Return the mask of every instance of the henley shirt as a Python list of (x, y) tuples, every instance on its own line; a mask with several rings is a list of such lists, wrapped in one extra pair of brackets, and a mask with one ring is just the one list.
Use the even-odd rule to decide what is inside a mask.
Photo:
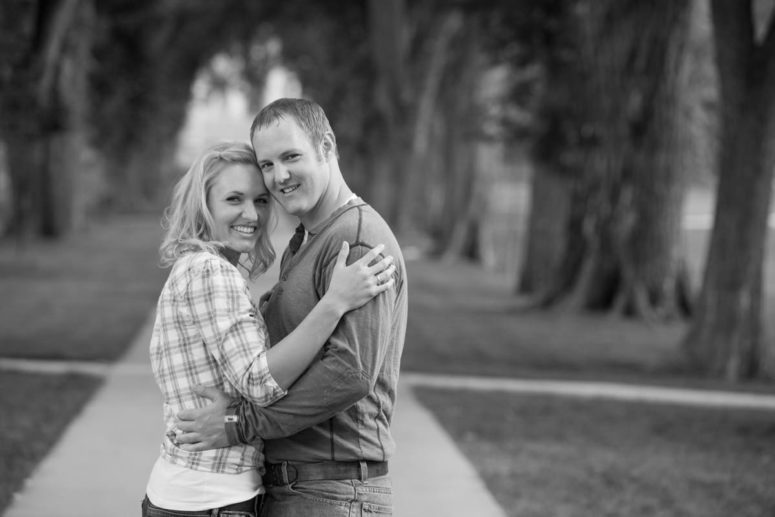
[(357, 197), (338, 209), (327, 219), (309, 230), (308, 240), (294, 256), (287, 248), (282, 257), (279, 281), (268, 296), (262, 309), (272, 343), (277, 343), (294, 330), (326, 292), (342, 241), (350, 243), (349, 264), (357, 260), (378, 244), (385, 244), (384, 255), (392, 255), (396, 267), (393, 286), (361, 307), (345, 314), (317, 357), (282, 399), (265, 408), (242, 399), (231, 405), (226, 414), (238, 417), (226, 423), (226, 431), (231, 445), (264, 441), (267, 462), (386, 461), (394, 454), (395, 444), (390, 430), (407, 321), (407, 281), (405, 265), (399, 245), (388, 225), (374, 209)]

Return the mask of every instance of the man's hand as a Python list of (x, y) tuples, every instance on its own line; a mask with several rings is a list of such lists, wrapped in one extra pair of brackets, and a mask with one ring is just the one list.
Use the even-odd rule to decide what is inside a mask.
[(192, 452), (221, 448), (229, 446), (225, 429), (224, 419), (230, 399), (225, 393), (215, 388), (199, 386), (194, 389), (195, 393), (212, 401), (209, 405), (198, 409), (188, 409), (180, 411), (177, 415), (177, 427), (180, 431), (177, 436), (177, 442), (181, 449)]

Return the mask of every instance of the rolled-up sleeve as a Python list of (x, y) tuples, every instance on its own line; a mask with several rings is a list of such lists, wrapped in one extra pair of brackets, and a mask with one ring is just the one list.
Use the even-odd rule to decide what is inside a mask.
[(285, 396), (288, 392), (280, 387), (270, 373), (266, 356), (268, 336), (263, 318), (254, 307), (244, 280), (237, 270), (214, 257), (204, 263), (200, 273), (193, 276), (189, 283), (187, 293), (189, 306), (207, 350), (224, 376), (243, 397), (260, 406), (269, 405)]

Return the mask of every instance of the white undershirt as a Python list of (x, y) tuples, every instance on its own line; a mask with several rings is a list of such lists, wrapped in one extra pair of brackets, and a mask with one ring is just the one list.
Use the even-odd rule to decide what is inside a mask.
[(162, 508), (172, 510), (194, 511), (212, 509), (248, 500), (264, 491), (258, 470), (254, 468), (238, 474), (218, 473), (194, 470), (168, 461), (159, 456), (152, 469), (146, 491), (149, 500), (155, 505)]

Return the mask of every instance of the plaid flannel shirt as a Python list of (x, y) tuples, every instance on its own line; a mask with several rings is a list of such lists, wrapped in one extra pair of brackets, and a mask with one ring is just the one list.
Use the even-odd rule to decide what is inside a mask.
[(163, 397), (163, 411), (166, 428), (160, 454), (169, 461), (192, 469), (222, 473), (237, 473), (262, 466), (262, 444), (240, 445), (201, 452), (186, 452), (176, 445), (175, 415), (182, 409), (205, 406), (209, 401), (194, 394), (192, 389), (197, 385), (217, 387), (232, 396), (242, 396), (261, 406), (268, 405), (287, 394), (270, 375), (266, 358), (268, 336), (265, 323), (252, 300), (246, 282), (238, 270), (223, 257), (202, 251), (188, 253), (176, 261), (159, 297), (150, 348), (152, 368)]

